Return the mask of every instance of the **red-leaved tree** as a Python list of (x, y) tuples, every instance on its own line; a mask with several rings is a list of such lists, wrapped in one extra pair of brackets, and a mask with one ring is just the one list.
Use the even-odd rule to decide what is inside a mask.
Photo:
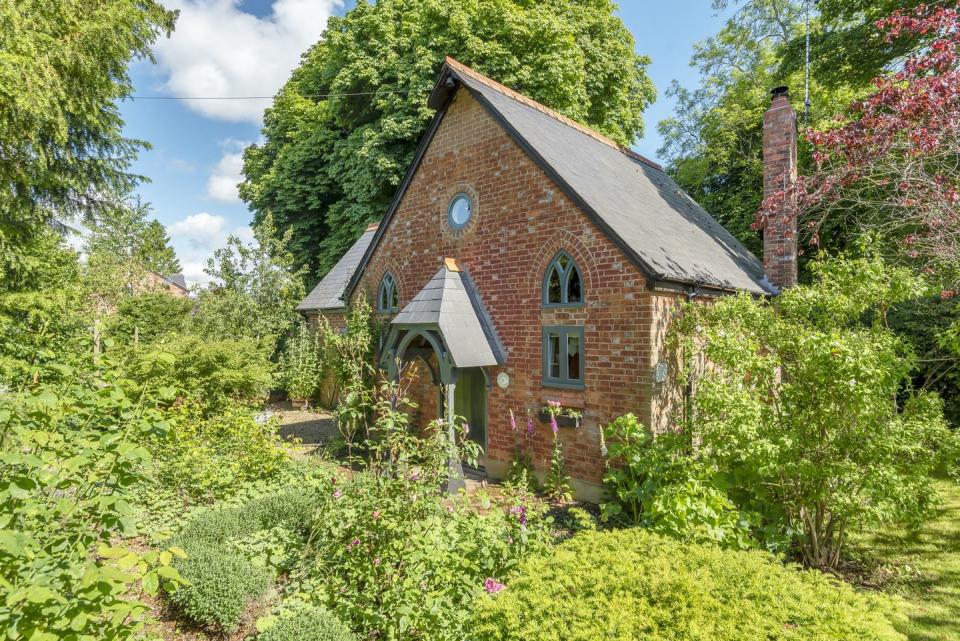
[[(800, 178), (792, 188), (766, 199), (755, 224), (759, 228), (777, 217), (798, 216), (799, 227), (815, 247), (823, 234), (851, 225), (889, 242), (898, 254), (945, 283), (960, 282), (960, 88), (960, 18), (955, 1), (948, 6), (922, 6), (910, 12), (898, 12), (876, 23), (889, 43), (907, 37), (926, 43), (898, 66), (898, 70), (875, 80), (876, 92), (851, 105), (849, 116), (838, 116), (834, 127), (821, 131), (809, 130), (805, 136), (814, 148), (814, 172)], [(952, 287), (943, 293), (952, 296)]]

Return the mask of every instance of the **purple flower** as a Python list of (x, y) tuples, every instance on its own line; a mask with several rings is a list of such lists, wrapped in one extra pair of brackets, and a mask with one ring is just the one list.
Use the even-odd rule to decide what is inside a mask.
[(558, 433), (558, 426), (555, 415), (551, 414), (550, 419), (551, 429), (555, 437)]
[(373, 511), (371, 516), (372, 516), (373, 519), (376, 520), (380, 517), (381, 513), (381, 512), (377, 510), (378, 511)]
[(381, 561), (382, 560), (378, 557), (377, 557), (373, 559), (373, 565), (378, 566), (380, 565)]
[(527, 433), (528, 437), (532, 437), (533, 436), (535, 432), (535, 428), (534, 423), (532, 418), (529, 418), (527, 424)]
[(510, 508), (509, 513), (517, 517), (520, 525), (525, 526), (527, 522), (527, 509), (523, 504), (518, 506), (514, 506)]
[(332, 493), (333, 498), (338, 499), (344, 494), (341, 490), (337, 489)]
[(347, 550), (351, 550), (360, 544), (360, 540), (356, 538), (355, 538), (349, 542), (346, 546)]
[(414, 482), (418, 480), (419, 479), (419, 475), (417, 472), (413, 472), (415, 473), (410, 474), (408, 478), (410, 481)]
[(503, 590), (506, 586), (495, 579), (489, 576), (484, 582), (484, 587), (485, 591), (489, 594), (496, 594)]
[(511, 431), (515, 433), (517, 431), (517, 427), (515, 417), (513, 412), (511, 408), (509, 411), (510, 423)]

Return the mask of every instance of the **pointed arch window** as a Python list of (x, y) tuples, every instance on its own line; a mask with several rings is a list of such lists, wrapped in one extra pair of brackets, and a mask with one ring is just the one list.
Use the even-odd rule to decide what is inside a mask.
[(376, 311), (380, 313), (395, 313), (399, 311), (399, 293), (395, 278), (388, 271), (383, 277), (378, 289)]
[(543, 290), (543, 305), (548, 306), (579, 306), (583, 304), (583, 286), (581, 272), (574, 260), (565, 252), (561, 251), (554, 258), (549, 265), (545, 274)]

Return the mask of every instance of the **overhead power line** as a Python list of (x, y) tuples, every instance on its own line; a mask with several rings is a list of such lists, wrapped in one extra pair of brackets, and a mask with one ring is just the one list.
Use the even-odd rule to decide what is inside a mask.
[[(269, 96), (128, 96), (133, 100), (272, 100), (276, 98), (276, 94)], [(354, 92), (319, 94), (298, 94), (300, 97), (317, 99), (321, 98), (344, 97), (369, 96), (383, 94), (391, 94), (410, 93), (419, 90), (409, 89), (402, 90), (382, 90), (367, 92)]]

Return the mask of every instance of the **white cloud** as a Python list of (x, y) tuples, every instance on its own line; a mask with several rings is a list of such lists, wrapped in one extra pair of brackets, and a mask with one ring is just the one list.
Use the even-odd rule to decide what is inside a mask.
[(239, 194), (237, 185), (243, 180), (242, 174), (243, 160), (242, 153), (228, 153), (224, 154), (213, 170), (207, 182), (207, 195), (217, 201), (232, 203), (240, 202)]
[[(175, 30), (171, 38), (159, 40), (155, 49), (161, 70), (165, 77), (164, 89), (178, 96), (271, 96), (276, 93), (299, 62), (301, 54), (318, 40), (331, 14), (342, 6), (342, 0), (275, 0), (270, 16), (258, 17), (241, 10), (241, 0), (170, 0), (164, 5), (181, 11)], [(185, 103), (194, 111), (209, 117), (239, 122), (246, 121), (259, 124), (265, 107), (269, 106), (269, 100), (190, 100)]]
[(252, 230), (248, 227), (231, 228), (226, 218), (222, 216), (202, 212), (190, 215), (168, 226), (168, 232), (181, 263), (184, 275), (189, 284), (210, 282), (210, 278), (203, 270), (215, 250), (224, 246), (229, 235), (236, 235), (245, 243), (251, 242), (253, 238)]

